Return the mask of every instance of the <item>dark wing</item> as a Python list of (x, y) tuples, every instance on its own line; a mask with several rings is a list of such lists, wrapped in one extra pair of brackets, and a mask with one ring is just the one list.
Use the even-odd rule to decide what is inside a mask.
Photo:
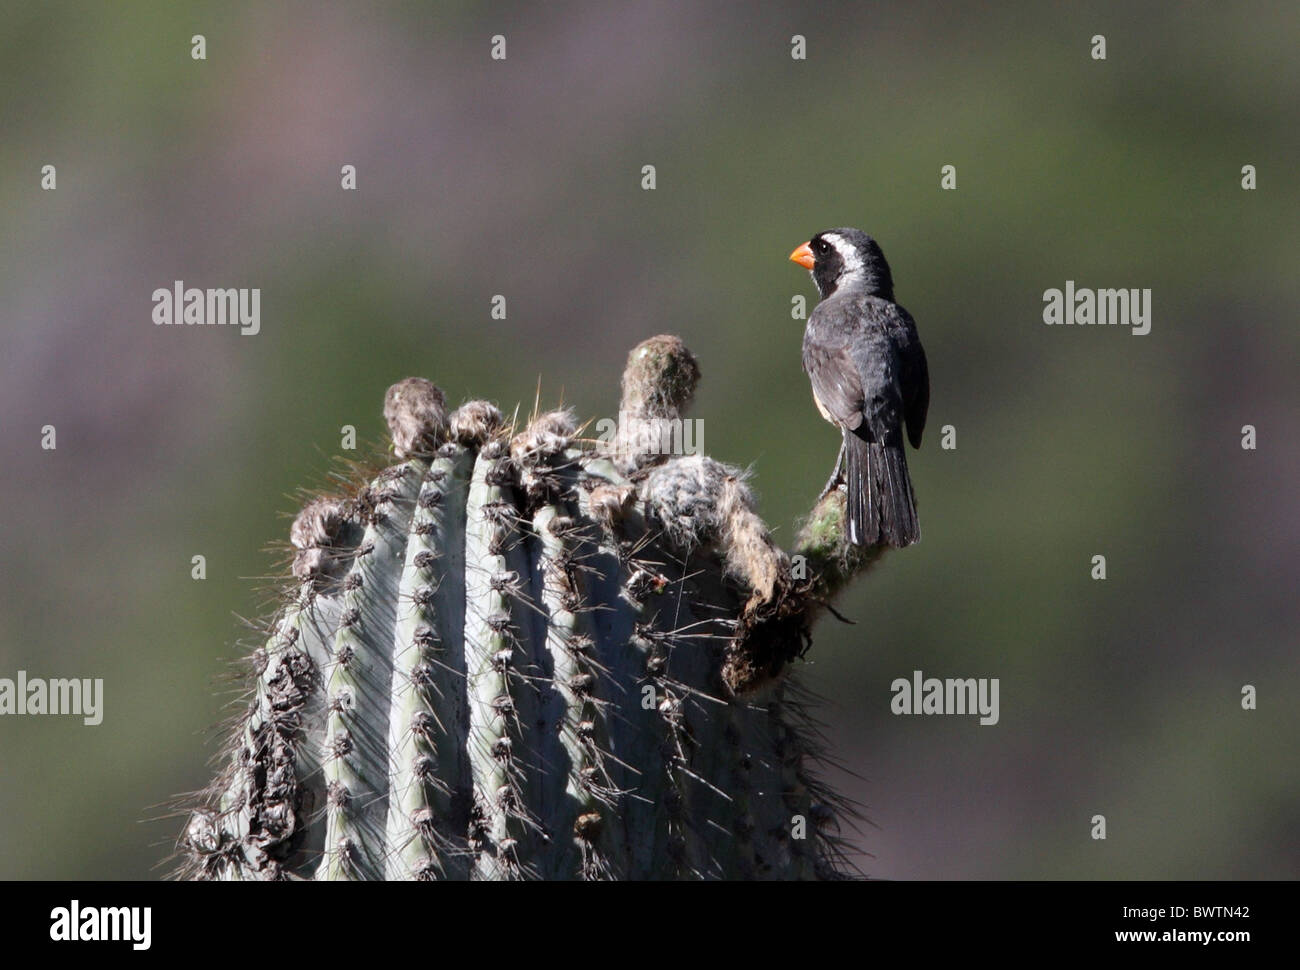
[(900, 306), (894, 305), (890, 329), (893, 342), (897, 350), (900, 364), (899, 375), (908, 439), (914, 448), (920, 447), (928, 410), (930, 392), (927, 360), (918, 336), (915, 323), (908, 312)]
[(920, 447), (928, 410), (930, 392), (927, 359), (918, 339), (904, 362), (905, 417), (909, 441), (915, 449)]
[(863, 425), (856, 433), (865, 440), (896, 447), (902, 447), (904, 408), (900, 375), (901, 363), (897, 346), (890, 331), (894, 307), (885, 301), (871, 301), (861, 305), (861, 328), (853, 343), (852, 353), (863, 392)]
[(841, 315), (852, 311), (847, 307), (831, 307), (821, 304), (811, 313), (803, 344), (803, 366), (810, 379), (814, 395), (820, 406), (839, 427), (852, 431), (857, 429), (864, 419), (864, 394), (860, 375), (852, 351), (853, 336), (858, 327), (851, 317)]

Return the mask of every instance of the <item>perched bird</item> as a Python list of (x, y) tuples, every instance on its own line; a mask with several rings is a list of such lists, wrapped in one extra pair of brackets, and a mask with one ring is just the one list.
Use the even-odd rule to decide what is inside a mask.
[(808, 318), (803, 341), (803, 366), (811, 381), (814, 400), (822, 416), (842, 431), (842, 443), (836, 466), (821, 496), (838, 486), (842, 470), (847, 488), (847, 516), (850, 542), (859, 546), (886, 544), (902, 548), (920, 539), (914, 496), (904, 453), (903, 431), (914, 448), (919, 448), (929, 402), (928, 366), (912, 317), (894, 301), (891, 271), (877, 242), (859, 229), (842, 228), (820, 232), (788, 257), (810, 271), (822, 299)]

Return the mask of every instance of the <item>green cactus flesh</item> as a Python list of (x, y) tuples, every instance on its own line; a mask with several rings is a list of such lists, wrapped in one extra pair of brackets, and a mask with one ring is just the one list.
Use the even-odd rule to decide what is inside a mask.
[[(816, 780), (820, 751), (788, 665), (803, 649), (827, 584), (793, 580), (790, 558), (770, 541), (739, 471), (702, 457), (619, 453), (580, 438), (569, 412), (542, 413), (520, 430), (506, 426), (493, 406), (472, 401), (448, 417), (434, 385), (413, 378), (391, 388), (386, 410), (398, 459), (347, 496), (310, 501), (293, 526), (295, 580), (255, 662), (251, 699), (232, 736), (224, 769), (193, 811), (180, 844), (183, 876), (213, 879), (553, 879), (836, 878), (850, 873), (838, 825), (854, 812)], [(623, 398), (647, 420), (675, 420), (690, 397), (699, 370), (677, 338), (657, 337), (632, 353)], [(833, 496), (813, 513), (807, 551), (828, 564), (844, 546)], [(833, 570), (837, 588), (855, 565), (841, 556)]]

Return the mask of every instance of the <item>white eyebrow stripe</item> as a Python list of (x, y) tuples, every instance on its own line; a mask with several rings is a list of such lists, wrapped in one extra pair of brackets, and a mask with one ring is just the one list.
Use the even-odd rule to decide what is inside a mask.
[(864, 268), (860, 254), (854, 246), (847, 240), (835, 233), (828, 233), (823, 236), (836, 250), (840, 256), (844, 267), (841, 276), (846, 277), (861, 277)]

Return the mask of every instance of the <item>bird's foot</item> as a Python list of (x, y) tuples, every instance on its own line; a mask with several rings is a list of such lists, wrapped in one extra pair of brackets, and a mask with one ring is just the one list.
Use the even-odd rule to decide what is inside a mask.
[(840, 482), (841, 472), (843, 470), (846, 450), (846, 445), (842, 442), (840, 451), (835, 466), (829, 479), (816, 500), (817, 505), (829, 494), (838, 487)]
[(837, 474), (831, 477), (819, 494), (814, 504), (818, 504), (828, 495), (839, 487), (840, 483), (839, 475)]

